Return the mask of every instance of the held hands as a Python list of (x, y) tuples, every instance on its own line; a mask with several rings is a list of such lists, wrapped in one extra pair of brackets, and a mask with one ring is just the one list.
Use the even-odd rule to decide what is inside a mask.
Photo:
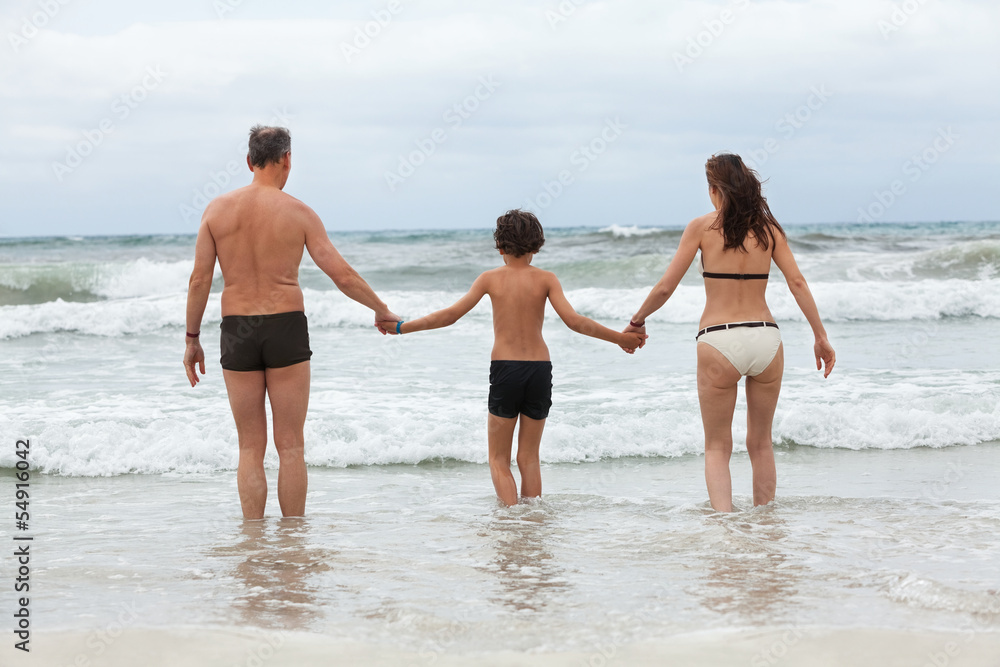
[(395, 335), (396, 322), (401, 319), (391, 311), (387, 310), (381, 311), (377, 311), (375, 314), (375, 322), (374, 326), (384, 335), (389, 334)]
[(835, 352), (828, 340), (824, 338), (822, 339), (817, 339), (814, 345), (814, 351), (816, 360), (817, 370), (822, 370), (825, 364), (824, 378), (829, 376), (835, 364), (836, 358)]
[(397, 323), (401, 320), (397, 317), (381, 320), (377, 321), (375, 325), (383, 335), (387, 334), (392, 335), (397, 335), (397, 329), (396, 331)]
[(639, 327), (635, 327), (630, 324), (622, 330), (623, 340), (619, 343), (619, 347), (628, 354), (634, 354), (635, 350), (643, 347), (648, 337), (645, 332), (645, 326)]
[(205, 358), (203, 350), (198, 340), (189, 338), (185, 350), (183, 362), (188, 379), (193, 388), (200, 380), (195, 369), (196, 363), (200, 368), (201, 375), (205, 375)]

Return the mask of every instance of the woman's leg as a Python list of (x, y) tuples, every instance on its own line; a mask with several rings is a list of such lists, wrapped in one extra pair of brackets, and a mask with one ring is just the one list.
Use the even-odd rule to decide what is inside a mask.
[(776, 486), (776, 474), (772, 441), (772, 423), (780, 390), (783, 371), (783, 348), (780, 344), (776, 356), (765, 370), (757, 376), (747, 378), (746, 385), (747, 407), (747, 447), (753, 471), (753, 493), (755, 506), (766, 504), (774, 499)]
[(698, 391), (705, 436), (705, 474), (711, 505), (717, 511), (732, 511), (732, 495), (729, 462), (732, 451), (732, 419), (735, 407), (738, 383), (741, 375), (719, 351), (706, 343), (699, 343), (697, 347), (698, 361)]

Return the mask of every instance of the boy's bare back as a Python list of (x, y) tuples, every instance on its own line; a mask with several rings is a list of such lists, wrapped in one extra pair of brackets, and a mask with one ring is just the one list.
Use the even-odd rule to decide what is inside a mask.
[(550, 355), (542, 336), (545, 308), (554, 274), (509, 257), (507, 265), (486, 272), (481, 276), (485, 279), (484, 290), (490, 297), (493, 311), (494, 343), (491, 360), (549, 361)]

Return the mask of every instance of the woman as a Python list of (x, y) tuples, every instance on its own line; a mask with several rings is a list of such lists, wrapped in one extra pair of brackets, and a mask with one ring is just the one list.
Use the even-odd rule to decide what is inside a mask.
[(814, 333), (817, 370), (825, 365), (824, 378), (831, 373), (836, 359), (808, 287), (796, 264), (784, 232), (768, 208), (757, 174), (746, 166), (738, 155), (725, 153), (711, 157), (706, 164), (709, 194), (716, 211), (694, 219), (684, 231), (676, 253), (662, 278), (656, 284), (625, 330), (645, 333), (645, 319), (666, 303), (700, 249), (707, 301), (699, 326), (697, 350), (698, 362), (697, 382), (705, 437), (705, 474), (711, 505), (718, 511), (732, 511), (732, 496), (729, 466), (733, 443), (731, 429), (739, 379), (746, 375), (747, 419), (747, 447), (753, 470), (753, 505), (766, 504), (775, 498), (776, 476), (771, 437), (772, 424), (783, 372), (783, 351), (780, 334), (764, 298), (772, 259), (781, 272)]

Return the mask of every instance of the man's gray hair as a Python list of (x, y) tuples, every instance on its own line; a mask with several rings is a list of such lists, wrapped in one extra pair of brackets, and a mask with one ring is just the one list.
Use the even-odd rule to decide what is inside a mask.
[(270, 164), (280, 162), (284, 155), (291, 152), (291, 140), (288, 128), (256, 125), (250, 129), (249, 148), (249, 156), (251, 163), (254, 167), (265, 167)]

